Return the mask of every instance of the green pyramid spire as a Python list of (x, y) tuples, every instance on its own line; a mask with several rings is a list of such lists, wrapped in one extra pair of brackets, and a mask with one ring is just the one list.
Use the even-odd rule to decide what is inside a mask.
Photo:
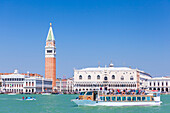
[(52, 28), (52, 24), (50, 22), (50, 26), (49, 30), (46, 41), (55, 41)]

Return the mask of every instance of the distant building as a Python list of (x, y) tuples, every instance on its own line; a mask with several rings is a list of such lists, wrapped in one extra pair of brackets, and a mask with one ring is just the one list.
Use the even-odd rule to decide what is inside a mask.
[(152, 78), (148, 79), (147, 84), (147, 88), (150, 90), (158, 90), (162, 92), (170, 92), (170, 77), (154, 77), (156, 78)]
[(68, 92), (66, 93), (73, 92), (74, 91), (73, 86), (73, 78), (69, 78), (67, 79), (56, 79), (56, 85), (55, 90), (59, 92)]
[(55, 41), (53, 32), (52, 28), (52, 24), (50, 22), (50, 26), (46, 41), (45, 52), (45, 78), (48, 79), (52, 79), (53, 81), (52, 86), (55, 87), (56, 85), (56, 52)]
[(75, 69), (74, 72), (74, 91), (84, 91), (95, 90), (99, 90), (102, 86), (103, 90), (105, 88), (107, 88), (107, 90), (118, 89), (133, 89), (146, 88), (147, 83), (147, 79), (151, 78), (150, 74), (144, 72), (137, 69), (133, 69), (126, 67), (113, 67), (115, 66), (111, 63), (109, 66), (109, 67), (88, 68), (80, 69), (79, 70)]
[[(2, 81), (1, 90), (3, 92), (7, 92), (24, 93), (30, 93), (47, 92), (51, 92), (52, 90), (52, 80), (50, 79), (44, 79), (41, 75), (35, 74), (28, 74), (30, 73), (24, 74), (19, 74), (17, 70), (15, 70), (14, 73), (6, 74), (4, 74), (0, 75)], [(34, 75), (36, 76), (33, 76)]]

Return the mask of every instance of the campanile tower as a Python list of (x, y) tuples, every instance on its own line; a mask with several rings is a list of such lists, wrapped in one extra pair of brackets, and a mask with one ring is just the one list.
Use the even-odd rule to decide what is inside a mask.
[(52, 28), (52, 24), (50, 22), (50, 26), (46, 41), (45, 52), (45, 78), (50, 79), (52, 79), (53, 80), (52, 85), (52, 87), (56, 86), (56, 52), (55, 41), (53, 32)]

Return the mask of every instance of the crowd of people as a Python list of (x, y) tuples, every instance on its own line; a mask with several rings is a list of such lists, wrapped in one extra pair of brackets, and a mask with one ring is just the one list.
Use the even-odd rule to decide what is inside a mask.
[[(105, 86), (104, 91), (106, 91), (106, 94), (116, 94), (129, 95), (144, 95), (145, 94), (145, 90), (141, 89), (140, 90), (130, 89), (107, 89), (107, 86), (106, 88)], [(102, 90), (102, 88), (99, 89)]]

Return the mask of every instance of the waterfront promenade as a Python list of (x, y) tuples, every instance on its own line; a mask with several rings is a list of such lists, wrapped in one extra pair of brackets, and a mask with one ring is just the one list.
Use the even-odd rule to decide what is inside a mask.
[[(97, 106), (91, 107), (79, 107), (69, 100), (76, 98), (79, 95), (52, 95), (48, 96), (38, 95), (24, 95), (26, 94), (20, 95), (9, 95), (3, 94), (1, 95), (0, 96), (0, 103), (1, 107), (0, 112), (9, 113), (29, 113), (27, 112), (34, 113), (68, 113), (72, 112), (77, 113), (106, 113), (110, 112), (115, 113), (130, 113), (134, 112), (143, 113), (161, 113), (159, 112), (165, 113), (169, 113), (170, 101), (170, 95), (161, 95), (162, 105), (157, 107), (151, 106), (144, 107), (142, 106), (122, 107), (106, 107), (102, 106), (98, 107)], [(38, 100), (32, 101), (23, 101), (22, 98), (24, 96), (31, 96), (36, 98)]]

